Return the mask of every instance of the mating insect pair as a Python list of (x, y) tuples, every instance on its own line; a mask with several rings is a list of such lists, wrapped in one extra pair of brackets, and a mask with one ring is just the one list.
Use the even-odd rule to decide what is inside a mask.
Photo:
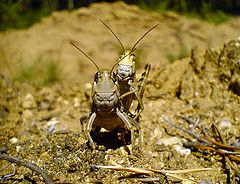
[[(111, 132), (116, 132), (120, 133), (120, 137), (124, 143), (126, 142), (125, 137), (126, 132), (130, 130), (131, 143), (135, 147), (136, 133), (138, 134), (138, 148), (141, 148), (142, 141), (142, 137), (140, 125), (138, 121), (143, 108), (142, 98), (144, 91), (145, 84), (150, 70), (150, 66), (148, 63), (145, 67), (145, 71), (142, 75), (140, 80), (136, 81), (135, 60), (135, 56), (133, 53), (137, 45), (144, 36), (157, 26), (157, 25), (152, 28), (143, 35), (136, 43), (130, 51), (125, 51), (124, 47), (118, 38), (115, 34), (104, 22), (100, 20), (113, 34), (116, 38), (120, 44), (123, 50), (123, 53), (120, 57), (117, 63), (112, 67), (110, 71), (105, 69), (104, 70), (100, 70), (96, 63), (84, 52), (72, 42), (70, 43), (84, 54), (96, 67), (98, 71), (95, 75), (94, 80), (92, 86), (92, 95), (91, 93), (92, 100), (90, 114), (89, 116), (85, 116), (81, 118), (81, 124), (84, 120), (88, 120), (86, 126), (84, 130), (92, 148), (95, 149), (95, 144), (90, 133), (93, 131), (99, 133), (102, 127)], [(137, 106), (134, 110), (130, 110), (133, 100), (137, 100)], [(117, 65), (116, 75), (113, 71), (116, 65)]]

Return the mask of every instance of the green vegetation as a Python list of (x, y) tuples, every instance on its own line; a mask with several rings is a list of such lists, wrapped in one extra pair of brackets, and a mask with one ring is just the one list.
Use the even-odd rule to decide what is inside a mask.
[[(102, 1), (100, 0), (66, 0), (64, 1), (56, 0), (2, 0), (0, 2), (0, 31), (9, 28), (14, 28), (18, 29), (27, 27), (40, 20), (41, 18), (50, 14), (54, 11), (67, 9), (69, 10), (78, 8), (83, 6), (87, 6), (92, 3)], [(240, 4), (237, 0), (210, 0), (212, 1), (202, 0), (195, 1), (193, 0), (150, 0), (124, 0), (126, 3), (135, 4), (146, 10), (150, 10), (158, 12), (175, 11), (184, 14), (184, 15), (198, 17), (210, 22), (219, 23), (228, 20), (231, 14), (239, 14)]]
[(42, 6), (36, 7), (32, 7), (27, 4), (27, 1), (10, 1), (6, 0), (4, 1), (0, 1), (0, 22), (1, 22), (0, 26), (0, 30), (4, 30), (8, 28), (16, 28), (16, 29), (20, 28), (24, 28), (29, 26), (35, 22), (39, 21), (41, 18), (45, 16), (50, 14), (50, 11)]
[[(225, 9), (227, 8), (231, 10), (231, 4), (233, 4), (231, 0), (207, 1), (202, 0), (198, 1), (184, 0), (162, 0), (160, 1), (156, 0), (148, 1), (142, 0), (138, 0), (138, 4), (142, 9), (154, 11), (162, 13), (170, 10), (171, 11), (175, 11), (184, 15), (191, 17), (197, 17), (212, 23), (221, 23), (230, 19), (230, 14), (226, 13)], [(226, 5), (226, 7), (222, 8), (221, 5)], [(233, 6), (232, 9), (234, 8)]]
[(59, 67), (57, 64), (57, 63), (50, 59), (46, 60), (40, 59), (38, 61), (33, 64), (29, 65), (20, 66), (19, 72), (18, 72), (14, 78), (14, 80), (16, 80), (33, 84), (40, 85), (47, 85), (52, 84), (61, 80), (60, 76), (61, 76)]
[(170, 63), (172, 63), (177, 60), (179, 60), (185, 58), (189, 56), (189, 52), (185, 45), (184, 44), (180, 44), (179, 52), (178, 53), (170, 52), (172, 53), (167, 53), (167, 55), (166, 55)]

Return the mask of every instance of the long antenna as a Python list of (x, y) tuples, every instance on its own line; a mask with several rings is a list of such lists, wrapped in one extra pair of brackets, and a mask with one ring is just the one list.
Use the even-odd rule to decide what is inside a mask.
[(103, 25), (107, 27), (117, 40), (121, 46), (123, 50), (124, 53), (125, 49), (123, 45), (120, 40), (110, 27), (100, 19), (99, 19), (102, 23)]
[(99, 73), (101, 72), (99, 68), (95, 62), (82, 50), (71, 41), (70, 42), (71, 44), (83, 54), (95, 65)]
[(132, 51), (133, 49), (134, 51), (136, 47), (139, 42), (151, 31), (159, 25), (160, 24), (158, 24), (154, 26), (145, 33), (134, 45), (131, 50)]

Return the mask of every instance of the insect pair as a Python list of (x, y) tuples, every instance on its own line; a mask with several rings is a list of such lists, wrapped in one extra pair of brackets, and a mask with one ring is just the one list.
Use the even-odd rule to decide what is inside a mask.
[[(121, 42), (114, 32), (101, 20), (100, 20), (113, 34), (120, 44), (123, 50), (123, 53), (120, 57), (116, 64), (112, 67), (110, 71), (105, 69), (100, 70), (96, 63), (83, 51), (72, 42), (69, 42), (86, 56), (96, 67), (98, 71), (95, 75), (94, 80), (92, 86), (92, 92), (91, 96), (92, 100), (90, 114), (89, 116), (85, 116), (80, 118), (81, 124), (84, 120), (88, 120), (86, 126), (84, 130), (92, 148), (95, 150), (96, 146), (90, 133), (93, 131), (99, 133), (103, 127), (110, 132), (119, 132), (121, 138), (125, 143), (125, 135), (127, 130), (131, 131), (130, 132), (131, 142), (135, 147), (136, 133), (138, 133), (138, 146), (141, 150), (142, 136), (139, 122), (139, 117), (143, 109), (142, 97), (143, 95), (146, 82), (150, 69), (150, 65), (148, 63), (145, 67), (145, 71), (142, 75), (138, 82), (136, 78), (135, 61), (135, 56), (133, 53), (135, 50), (137, 45), (150, 31), (154, 29), (157, 25), (153, 27), (144, 34), (134, 45), (131, 50), (125, 50)], [(134, 100), (137, 100), (137, 106), (134, 110), (130, 110), (132, 104)], [(117, 65), (116, 74), (113, 71)]]

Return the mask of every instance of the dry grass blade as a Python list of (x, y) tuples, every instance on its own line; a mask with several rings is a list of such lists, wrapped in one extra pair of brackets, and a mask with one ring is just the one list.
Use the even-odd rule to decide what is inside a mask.
[(112, 170), (121, 171), (134, 172), (140, 174), (151, 174), (160, 173), (165, 175), (168, 176), (185, 181), (193, 182), (197, 183), (196, 181), (192, 180), (176, 175), (177, 174), (187, 174), (197, 172), (209, 171), (213, 169), (211, 168), (201, 168), (193, 169), (175, 170), (159, 170), (155, 169), (141, 168), (128, 167), (116, 166), (108, 166), (96, 165), (92, 165), (93, 168), (100, 168)]
[(152, 171), (148, 170), (149, 169), (139, 168), (128, 167), (116, 166), (108, 166), (96, 165), (92, 165), (93, 168), (100, 168), (113, 170), (120, 171), (134, 172), (140, 174), (153, 174), (156, 172)]
[(186, 174), (198, 172), (209, 171), (213, 169), (211, 168), (198, 168), (194, 169), (190, 169), (176, 170), (163, 170), (149, 169), (147, 169), (156, 173), (161, 173), (176, 174)]
[(148, 168), (137, 168), (131, 167), (113, 166), (108, 166), (96, 165), (92, 165), (93, 168), (100, 168), (114, 170), (120, 171), (124, 171), (133, 172), (141, 174), (150, 174), (159, 173), (166, 174), (164, 173), (175, 174), (186, 174), (198, 172), (209, 171), (213, 169), (211, 168), (200, 168), (192, 169), (174, 170), (160, 170)]

